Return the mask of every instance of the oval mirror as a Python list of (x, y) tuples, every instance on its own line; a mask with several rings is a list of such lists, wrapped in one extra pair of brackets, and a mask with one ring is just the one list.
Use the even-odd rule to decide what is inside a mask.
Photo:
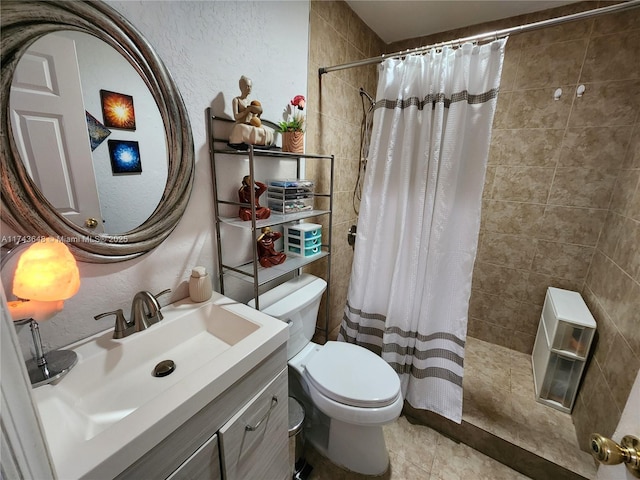
[[(82, 1), (49, 3), (2, 0), (1, 33), (3, 47), (1, 88), (2, 93), (0, 122), (3, 133), (0, 143), (0, 179), (2, 183), (2, 220), (19, 234), (30, 236), (54, 236), (66, 242), (80, 261), (104, 263), (131, 259), (156, 247), (172, 232), (186, 208), (193, 182), (193, 142), (187, 112), (172, 78), (152, 48), (130, 23), (109, 6), (100, 2)], [(24, 90), (25, 77), (41, 78), (42, 87), (58, 93), (62, 84), (48, 72), (56, 70), (50, 54), (39, 55), (30, 47), (49, 42), (50, 38), (72, 39), (79, 34), (92, 36), (92, 41), (108, 45), (127, 61), (146, 91), (116, 87), (98, 92), (99, 78), (83, 80), (94, 97), (84, 103), (88, 114), (83, 119), (85, 132), (85, 142), (68, 142), (71, 146), (85, 145), (91, 116), (103, 127), (110, 94), (131, 102), (134, 107), (134, 131), (130, 121), (106, 127), (111, 132), (104, 145), (98, 145), (91, 157), (97, 176), (81, 173), (79, 185), (94, 183), (98, 193), (98, 204), (105, 203), (94, 215), (79, 213), (77, 186), (70, 186), (73, 178), (71, 164), (77, 154), (65, 147), (66, 119), (60, 121), (64, 114), (40, 112), (36, 115), (31, 108), (12, 105)], [(154, 140), (153, 144), (161, 146), (162, 153), (146, 149), (150, 124), (164, 131), (163, 140)], [(30, 160), (39, 157), (54, 158), (61, 170), (38, 169)], [(136, 219), (117, 218), (123, 213), (122, 205), (128, 205), (127, 211), (138, 210)], [(142, 184), (155, 185), (140, 197), (134, 196)], [(155, 164), (160, 156), (163, 167)], [(47, 34), (47, 41), (37, 43)], [(106, 233), (99, 232), (104, 224)], [(48, 153), (38, 155), (38, 149)], [(129, 171), (133, 159), (135, 168)]]
[(13, 76), (10, 97), (10, 114), (15, 141), (30, 178), (59, 214), (78, 226), (87, 228), (95, 234), (123, 234), (142, 225), (150, 216), (159, 203), (167, 181), (167, 153), (162, 120), (153, 96), (139, 75), (122, 55), (97, 37), (82, 32), (62, 31), (45, 35), (35, 41), (21, 57)]

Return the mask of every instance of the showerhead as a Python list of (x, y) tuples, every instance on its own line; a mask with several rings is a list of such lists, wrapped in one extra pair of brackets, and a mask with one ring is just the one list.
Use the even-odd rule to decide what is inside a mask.
[(374, 106), (376, 102), (374, 100), (371, 96), (371, 95), (366, 92), (363, 87), (360, 87), (359, 91), (360, 95), (367, 98), (370, 102), (372, 106)]

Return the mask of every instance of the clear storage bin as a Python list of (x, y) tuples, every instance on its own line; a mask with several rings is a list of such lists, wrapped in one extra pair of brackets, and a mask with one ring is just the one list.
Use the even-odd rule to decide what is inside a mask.
[(268, 189), (267, 195), (268, 197), (280, 200), (293, 200), (303, 198), (313, 198), (313, 192), (305, 189), (299, 188), (288, 189), (276, 187), (272, 187), (271, 189)]
[(286, 241), (289, 244), (297, 247), (301, 247), (301, 246), (305, 248), (312, 247), (317, 245), (321, 245), (321, 235), (315, 237), (305, 238), (304, 239), (293, 237), (287, 237)]
[(532, 362), (536, 395), (537, 400), (559, 410), (570, 413), (576, 397), (581, 377), (586, 363), (596, 326), (595, 321), (579, 293), (571, 291), (548, 287), (532, 355)]
[(543, 385), (540, 394), (540, 398), (555, 402), (568, 410), (572, 407), (584, 364), (580, 361), (576, 359), (565, 357), (555, 353), (550, 354)]
[(301, 224), (289, 225), (285, 226), (285, 236), (292, 238), (312, 238), (321, 235), (321, 231), (322, 227), (320, 224), (310, 223), (299, 223)]
[(309, 223), (287, 224), (284, 229), (285, 253), (290, 254), (295, 256), (310, 257), (321, 253), (322, 239), (322, 226), (319, 224)]
[(542, 318), (546, 331), (548, 344), (551, 349), (562, 351), (584, 358), (588, 353), (596, 327), (596, 323), (584, 301), (578, 292), (549, 287), (547, 292), (543, 309)]
[(547, 366), (549, 361), (550, 352), (547, 343), (544, 330), (545, 328), (543, 322), (539, 322), (538, 329), (532, 353), (533, 378), (536, 397), (540, 398), (544, 376), (547, 370)]
[(309, 180), (299, 179), (276, 179), (268, 181), (267, 198), (269, 208), (276, 213), (285, 214), (297, 213), (313, 209), (314, 197), (314, 182)]
[(303, 248), (293, 245), (290, 244), (286, 246), (285, 253), (303, 257), (311, 257), (317, 255), (321, 253), (321, 245), (316, 245)]
[(268, 187), (271, 188), (278, 187), (276, 188), (297, 189), (305, 189), (312, 192), (315, 185), (315, 182), (311, 180), (301, 179), (274, 179), (268, 181)]
[(285, 200), (268, 197), (268, 206), (274, 213), (286, 214), (297, 213), (314, 209), (313, 208), (313, 198), (306, 198), (290, 200)]

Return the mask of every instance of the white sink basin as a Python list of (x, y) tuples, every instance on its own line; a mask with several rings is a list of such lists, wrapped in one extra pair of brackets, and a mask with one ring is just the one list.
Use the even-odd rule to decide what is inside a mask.
[[(88, 474), (111, 478), (147, 451), (268, 356), (287, 340), (286, 324), (215, 293), (210, 301), (196, 305), (186, 300), (163, 308), (164, 320), (146, 330), (118, 340), (112, 338), (112, 329), (67, 347), (78, 354), (78, 364), (57, 383), (36, 388), (33, 393), (58, 476), (65, 479), (78, 478)], [(153, 376), (154, 367), (163, 360), (175, 361), (175, 370), (166, 377)]]

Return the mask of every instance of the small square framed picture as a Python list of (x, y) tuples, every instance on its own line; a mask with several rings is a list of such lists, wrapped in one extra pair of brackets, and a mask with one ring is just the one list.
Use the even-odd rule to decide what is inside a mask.
[(136, 130), (136, 125), (134, 105), (132, 96), (120, 93), (104, 90), (100, 90), (101, 101), (103, 113), (104, 125), (109, 128), (115, 128), (129, 130)]
[(134, 141), (112, 140), (108, 140), (108, 144), (112, 170), (113, 174), (122, 174), (141, 173), (142, 171), (140, 154), (138, 142)]

